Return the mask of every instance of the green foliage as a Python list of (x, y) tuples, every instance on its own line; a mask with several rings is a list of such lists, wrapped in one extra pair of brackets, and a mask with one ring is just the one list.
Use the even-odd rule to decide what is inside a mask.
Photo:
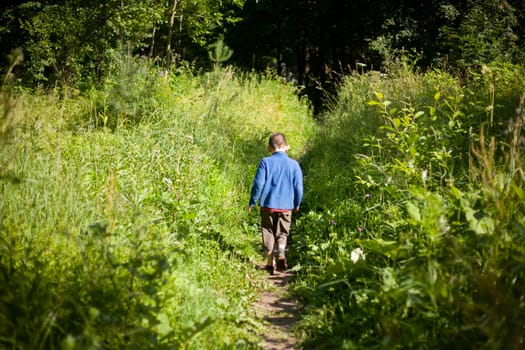
[[(13, 112), (15, 108), (15, 103), (13, 99), (13, 69), (23, 61), (23, 53), (19, 50), (14, 50), (10, 56), (10, 65), (7, 71), (0, 87), (0, 146), (4, 149), (12, 142), (14, 130), (19, 122), (20, 122)], [(16, 149), (4, 157), (0, 158), (0, 181), (10, 180), (11, 181), (18, 181), (18, 179), (15, 175), (7, 173), (7, 168), (9, 164), (15, 157)]]
[(191, 41), (204, 48), (214, 40), (213, 36), (221, 32), (224, 27), (228, 24), (234, 23), (240, 20), (236, 9), (241, 9), (246, 0), (238, 0), (216, 1), (212, 0), (188, 1), (178, 0), (178, 5), (180, 9), (178, 13), (182, 13), (185, 15), (180, 17), (180, 27), (184, 29), (182, 35), (188, 36)]
[[(201, 57), (208, 44), (222, 31), (225, 24), (235, 22), (237, 18), (235, 9), (242, 7), (244, 0), (219, 1), (177, 1), (161, 2), (152, 0), (144, 1), (93, 1), (89, 2), (74, 0), (65, 2), (41, 1), (23, 1), (16, 4), (1, 4), (0, 31), (2, 48), (8, 50), (21, 47), (26, 54), (26, 63), (23, 69), (24, 84), (34, 86), (41, 84), (47, 87), (60, 86), (88, 87), (112, 75), (113, 53), (131, 48), (129, 55), (138, 54), (152, 59), (156, 57), (165, 62), (171, 56), (166, 53), (175, 44), (174, 50), (179, 62), (183, 59), (193, 61)], [(172, 17), (174, 22), (170, 23)]]
[(111, 74), (105, 79), (100, 89), (91, 89), (90, 102), (93, 103), (88, 117), (94, 127), (102, 127), (112, 129), (129, 124), (134, 125), (141, 122), (144, 118), (157, 119), (159, 106), (157, 99), (161, 87), (164, 81), (166, 72), (151, 64), (149, 60), (127, 55), (113, 53), (108, 69)]
[[(314, 125), (306, 103), (298, 99), (294, 88), (281, 82), (254, 75), (240, 75), (231, 70), (218, 71), (206, 76), (196, 76), (181, 70), (162, 75), (153, 71), (147, 62), (116, 60), (117, 72), (123, 71), (101, 91), (92, 91), (86, 94), (44, 94), (18, 91), (10, 115), (20, 116), (21, 122), (13, 135), (15, 141), (0, 150), (1, 160), (9, 172), (20, 175), (21, 183), (1, 181), (0, 253), (0, 347), (44, 349), (131, 348), (146, 349), (256, 348), (262, 326), (248, 310), (260, 287), (250, 261), (258, 257), (259, 238), (255, 217), (246, 213), (247, 191), (258, 159), (265, 154), (265, 142), (270, 131), (281, 130), (289, 136), (295, 154), (300, 155)], [(108, 102), (106, 112), (109, 117), (104, 125), (98, 99), (100, 95), (134, 109), (134, 114), (123, 112)], [(18, 155), (9, 162), (4, 162), (15, 149)]]
[(155, 1), (130, 2), (110, 1), (103, 4), (92, 3), (88, 4), (81, 1), (70, 1), (62, 3), (40, 2), (26, 2), (8, 9), (16, 19), (11, 19), (8, 28), (21, 34), (25, 41), (18, 44), (25, 50), (27, 58), (27, 64), (23, 75), (25, 84), (44, 84), (48, 86), (60, 85), (77, 86), (97, 80), (105, 71), (104, 62), (113, 51), (129, 42), (137, 49), (143, 47), (143, 41), (151, 35), (150, 28), (160, 8)]
[(485, 64), (495, 61), (501, 61), (512, 62), (519, 57), (518, 38), (516, 31), (519, 23), (516, 14), (516, 9), (506, 2), (500, 1), (486, 0), (484, 1), (471, 1), (471, 5), (469, 10), (462, 22), (458, 30), (458, 48), (460, 52), (460, 57), (459, 66), (468, 66)]
[[(521, 299), (525, 281), (522, 269), (524, 263), (523, 238), (523, 157), (520, 151), (523, 113), (523, 88), (509, 88), (522, 78), (522, 70), (491, 66), (479, 74), (472, 85), (464, 87), (454, 78), (440, 71), (419, 74), (403, 69), (383, 77), (373, 74), (360, 75), (347, 78), (340, 88), (340, 98), (323, 118), (324, 124), (317, 134), (303, 161), (308, 187), (305, 204), (310, 210), (297, 222), (296, 260), (300, 262), (295, 290), (305, 303), (305, 315), (300, 324), (305, 347), (361, 349), (519, 348), (524, 339), (520, 331), (525, 313)], [(509, 116), (504, 113), (520, 105), (518, 115)], [(498, 104), (498, 112), (487, 114)]]
[(213, 62), (215, 67), (219, 67), (220, 64), (225, 62), (229, 60), (233, 54), (233, 52), (224, 42), (223, 38), (219, 38), (215, 43), (208, 46), (209, 52), (208, 50), (208, 55), (209, 59)]

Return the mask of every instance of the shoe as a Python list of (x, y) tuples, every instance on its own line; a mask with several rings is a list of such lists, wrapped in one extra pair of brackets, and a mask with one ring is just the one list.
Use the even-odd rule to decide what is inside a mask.
[(284, 271), (288, 269), (287, 263), (286, 260), (285, 249), (279, 249), (278, 253), (277, 262), (277, 270), (282, 271)]
[(276, 270), (274, 266), (268, 265), (266, 265), (265, 268), (265, 270), (269, 272), (271, 274), (269, 275), (274, 275), (275, 271)]
[(288, 268), (286, 258), (282, 259), (279, 259), (277, 262), (277, 270), (281, 272), (283, 272), (287, 270)]

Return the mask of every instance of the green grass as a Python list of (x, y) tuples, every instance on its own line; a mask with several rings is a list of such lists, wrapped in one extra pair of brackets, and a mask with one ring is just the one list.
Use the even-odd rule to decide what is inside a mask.
[[(305, 313), (298, 327), (305, 346), (315, 348), (372, 349), (517, 348), (524, 338), (517, 329), (523, 326), (524, 307), (522, 302), (525, 277), (521, 268), (525, 260), (523, 245), (523, 170), (522, 141), (515, 137), (523, 132), (523, 84), (523, 67), (487, 67), (483, 72), (473, 73), (469, 84), (443, 72), (414, 73), (405, 67), (385, 75), (373, 73), (347, 77), (342, 84), (337, 98), (313, 137), (303, 162), (307, 188), (304, 207), (308, 209), (297, 222), (294, 257), (301, 267), (293, 290), (305, 303)], [(363, 249), (366, 260), (351, 259), (355, 248)], [(509, 114), (519, 106), (519, 113)]]
[[(300, 155), (315, 125), (307, 104), (299, 100), (293, 87), (271, 78), (237, 74), (229, 68), (203, 77), (180, 72), (157, 78), (136, 76), (131, 80), (108, 81), (104, 88), (84, 94), (52, 94), (18, 92), (8, 118), (19, 121), (13, 133), (2, 137), (7, 146), (1, 152), (6, 171), (21, 181), (0, 181), (2, 203), (0, 277), (0, 342), (4, 348), (172, 348), (257, 348), (261, 326), (248, 309), (261, 287), (250, 261), (260, 258), (257, 219), (246, 212), (250, 182), (259, 158), (264, 155), (268, 135), (279, 130), (289, 137), (295, 157)], [(146, 79), (150, 89), (140, 87)]]
[[(315, 124), (306, 100), (298, 99), (296, 89), (274, 77), (238, 73), (231, 67), (198, 76), (182, 69), (163, 76), (154, 68), (135, 62), (122, 66), (99, 89), (83, 92), (65, 89), (48, 93), (2, 88), (2, 115), (0, 133), (0, 344), (5, 349), (170, 348), (203, 349), (259, 348), (264, 328), (249, 307), (264, 287), (250, 261), (261, 259), (257, 216), (246, 212), (250, 184), (259, 159), (266, 155), (267, 136), (276, 130), (285, 133), (291, 145), (291, 156), (300, 159), (305, 175), (305, 198), (292, 233), (290, 257), (298, 272), (292, 289), (305, 308), (296, 330), (305, 347), (358, 349), (513, 348), (522, 343), (524, 274), (523, 221), (523, 86), (522, 68), (504, 65), (489, 66), (460, 80), (444, 72), (415, 73), (404, 65), (386, 75), (373, 72), (346, 77), (328, 112)], [(366, 259), (355, 260), (356, 248), (362, 249)]]

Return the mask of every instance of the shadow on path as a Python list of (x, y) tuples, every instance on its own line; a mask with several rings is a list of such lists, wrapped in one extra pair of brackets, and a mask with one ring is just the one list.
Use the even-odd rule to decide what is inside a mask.
[(279, 274), (273, 275), (268, 275), (266, 279), (268, 283), (278, 287), (275, 291), (266, 292), (262, 293), (259, 299), (254, 305), (256, 310), (256, 314), (264, 320), (267, 327), (264, 337), (265, 342), (264, 349), (269, 350), (296, 349), (296, 340), (293, 335), (293, 326), (299, 315), (296, 301), (288, 296), (285, 286), (293, 276), (293, 272), (289, 270)]

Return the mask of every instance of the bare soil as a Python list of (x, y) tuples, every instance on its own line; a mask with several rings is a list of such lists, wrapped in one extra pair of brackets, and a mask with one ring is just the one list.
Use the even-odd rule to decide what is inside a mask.
[[(293, 298), (289, 297), (286, 285), (294, 274), (290, 269), (283, 272), (265, 276), (265, 280), (270, 286), (270, 290), (261, 294), (259, 299), (254, 305), (255, 312), (257, 316), (264, 320), (266, 327), (266, 331), (264, 335), (264, 350), (270, 350), (297, 349), (297, 341), (294, 336), (293, 331), (293, 326), (299, 315), (297, 303)], [(256, 266), (259, 268), (264, 268), (264, 266)]]

